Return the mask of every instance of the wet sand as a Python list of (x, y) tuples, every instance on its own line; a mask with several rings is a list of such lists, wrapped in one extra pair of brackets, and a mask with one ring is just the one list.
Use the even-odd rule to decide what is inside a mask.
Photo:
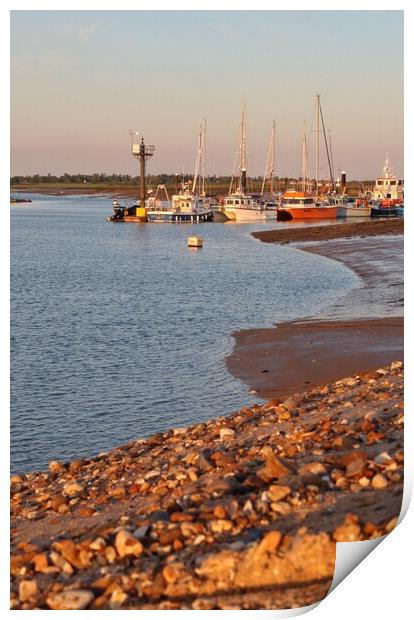
[(402, 234), (404, 229), (404, 222), (402, 218), (394, 218), (390, 219), (382, 219), (374, 220), (368, 219), (364, 221), (350, 222), (317, 226), (298, 228), (288, 228), (254, 232), (251, 234), (256, 238), (265, 243), (289, 243), (301, 241), (315, 241), (342, 238), (349, 236), (365, 236), (391, 234)]
[[(231, 373), (264, 398), (284, 395), (336, 380), (346, 375), (375, 369), (403, 356), (403, 236), (395, 234), (396, 221), (356, 223), (333, 226), (252, 233), (258, 238), (289, 240), (301, 237), (308, 239), (323, 239), (317, 243), (295, 243), (295, 248), (340, 261), (361, 276), (361, 285), (339, 299), (317, 317), (310, 317), (301, 321), (282, 323), (273, 328), (244, 330), (233, 334), (235, 341), (234, 350), (227, 360), (227, 367)], [(382, 231), (379, 237), (357, 237), (332, 240), (332, 228), (337, 235), (342, 231), (347, 238), (351, 230), (358, 231), (361, 225), (365, 231)]]
[(390, 363), (396, 359), (402, 359), (403, 343), (403, 319), (398, 317), (390, 319), (379, 319), (375, 320), (289, 323), (279, 324), (277, 328), (245, 330), (236, 334), (234, 351), (227, 360), (227, 366), (231, 373), (248, 385), (261, 397), (267, 399), (289, 395), (365, 370), (373, 370)]

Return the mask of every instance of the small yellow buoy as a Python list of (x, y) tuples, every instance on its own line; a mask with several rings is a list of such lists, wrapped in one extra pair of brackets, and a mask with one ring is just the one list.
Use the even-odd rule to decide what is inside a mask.
[(203, 240), (201, 237), (195, 236), (190, 236), (189, 238), (188, 236), (188, 241), (187, 243), (188, 247), (202, 248), (203, 246)]

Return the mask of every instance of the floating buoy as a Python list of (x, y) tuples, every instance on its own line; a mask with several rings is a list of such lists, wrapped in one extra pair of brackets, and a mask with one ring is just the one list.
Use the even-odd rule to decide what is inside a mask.
[(203, 240), (201, 237), (195, 236), (189, 236), (188, 239), (187, 243), (188, 247), (202, 248), (203, 246)]

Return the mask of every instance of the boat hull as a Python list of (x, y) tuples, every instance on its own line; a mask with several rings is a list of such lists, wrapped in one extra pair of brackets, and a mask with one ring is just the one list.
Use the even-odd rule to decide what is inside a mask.
[(337, 207), (337, 217), (341, 218), (348, 217), (369, 217), (371, 214), (371, 207), (361, 206), (362, 207), (354, 206), (349, 207)]
[(323, 206), (303, 207), (293, 207), (283, 206), (278, 209), (278, 214), (277, 219), (283, 221), (302, 219), (335, 219), (337, 216), (337, 206), (327, 207)]
[(397, 215), (397, 208), (395, 207), (372, 207), (371, 212), (371, 217), (396, 217)]
[(225, 215), (231, 220), (240, 222), (247, 221), (258, 221), (277, 220), (277, 210), (255, 209), (241, 209), (233, 208), (227, 209), (227, 207), (224, 211)]
[(147, 221), (155, 223), (199, 223), (211, 221), (213, 220), (213, 213), (210, 211), (203, 213), (191, 213), (167, 211), (148, 211), (147, 216)]

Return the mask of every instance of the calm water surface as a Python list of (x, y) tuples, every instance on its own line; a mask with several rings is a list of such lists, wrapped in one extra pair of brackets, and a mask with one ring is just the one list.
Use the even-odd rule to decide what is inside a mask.
[[(11, 471), (44, 470), (51, 459), (65, 460), (93, 455), (140, 436), (217, 417), (258, 399), (248, 395), (248, 388), (226, 372), (225, 357), (232, 351), (232, 331), (315, 314), (360, 283), (359, 277), (339, 263), (285, 246), (263, 244), (250, 237), (250, 231), (287, 225), (275, 223), (180, 225), (158, 224), (113, 224), (104, 219), (111, 211), (111, 200), (94, 197), (34, 197), (33, 204), (11, 206), (11, 380)], [(203, 250), (189, 250), (186, 245), (188, 234), (201, 234), (205, 241)]]

